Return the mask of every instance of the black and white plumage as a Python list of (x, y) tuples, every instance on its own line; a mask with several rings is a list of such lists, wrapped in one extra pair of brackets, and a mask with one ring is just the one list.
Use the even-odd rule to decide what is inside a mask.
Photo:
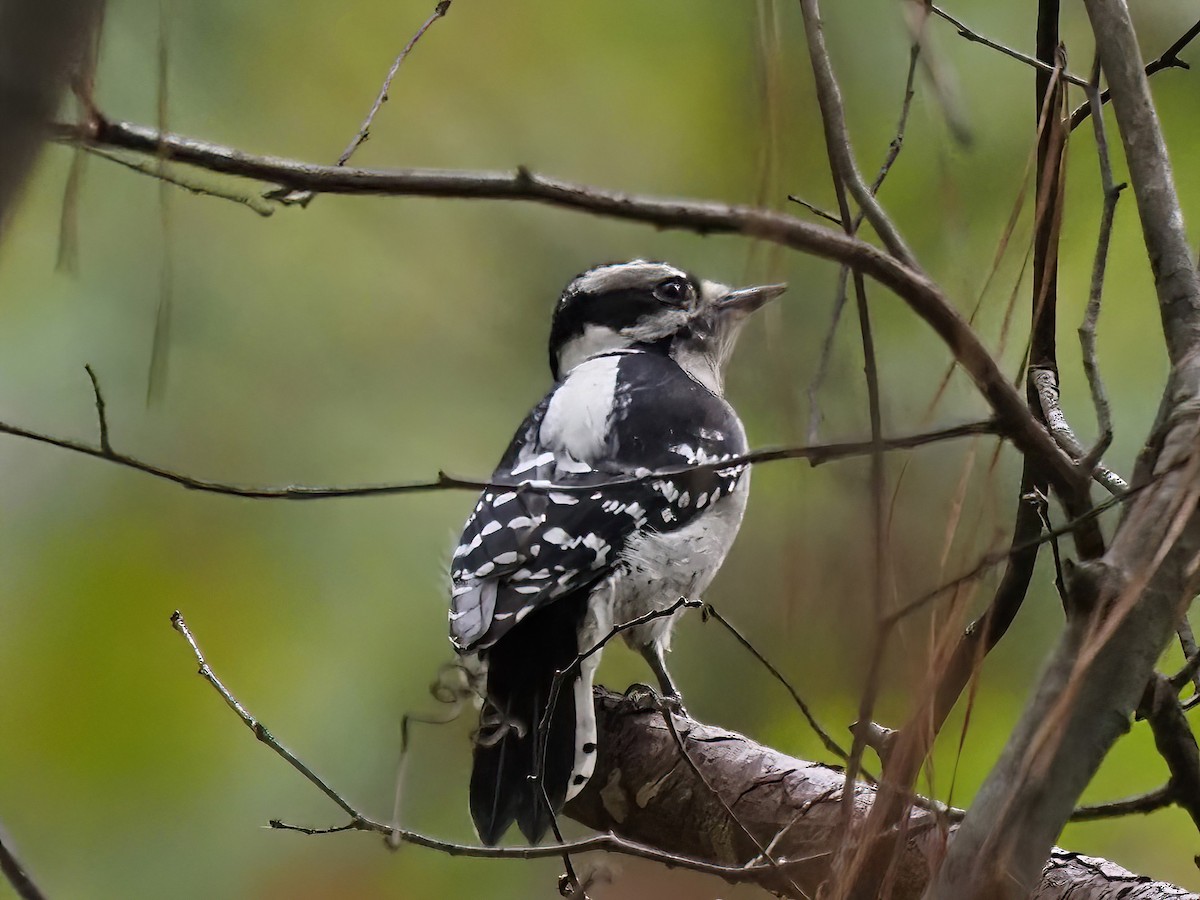
[[(494, 845), (514, 820), (530, 842), (540, 840), (555, 812), (587, 782), (595, 765), (596, 726), (590, 688), (599, 653), (584, 660), (555, 703), (543, 747), (538, 734), (556, 673), (565, 669), (618, 625), (685, 598), (698, 599), (720, 567), (741, 523), (750, 477), (745, 465), (718, 465), (747, 451), (743, 426), (722, 395), (722, 373), (738, 332), (750, 313), (783, 290), (783, 285), (734, 290), (712, 282), (701, 282), (667, 264), (636, 261), (594, 268), (571, 281), (555, 308), (550, 337), (550, 365), (556, 384), (521, 425), (466, 524), (451, 564), (450, 634), (457, 650), (486, 669), (486, 687), (470, 790), (472, 816), (483, 842)], [(625, 632), (625, 639), (647, 659), (665, 696), (679, 698), (665, 665), (674, 616), (665, 616)]]

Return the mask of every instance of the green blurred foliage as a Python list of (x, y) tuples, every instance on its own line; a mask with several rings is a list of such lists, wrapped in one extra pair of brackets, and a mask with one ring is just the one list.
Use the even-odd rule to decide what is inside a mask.
[[(363, 834), (309, 839), (264, 828), (272, 816), (315, 825), (338, 823), (337, 810), (247, 734), (204, 683), (167, 616), (182, 608), (218, 672), (276, 734), (370, 813), (390, 810), (402, 712), (433, 709), (426, 687), (451, 653), (445, 634), (444, 566), (471, 498), (461, 493), (289, 504), (203, 495), (70, 453), (8, 438), (1, 457), (0, 818), (52, 897), (551, 897), (558, 864), (467, 861), (409, 847), (394, 855)], [(106, 390), (113, 443), (126, 452), (198, 476), (247, 483), (351, 484), (490, 470), (516, 423), (547, 386), (544, 346), (549, 307), (567, 278), (597, 261), (662, 257), (719, 280), (788, 279), (792, 293), (746, 332), (728, 387), (756, 445), (802, 440), (809, 409), (805, 394), (829, 318), (836, 273), (832, 265), (734, 239), (666, 233), (541, 207), (487, 202), (328, 197), (261, 219), (237, 204), (170, 191), (165, 228), (158, 183), (92, 158), (79, 199), (78, 274), (54, 271), (69, 148), (48, 148), (0, 254), (0, 417), (59, 435), (94, 440), (97, 424), (83, 363), (93, 364)], [(786, 192), (834, 205), (796, 4), (615, 0), (569, 4), (456, 2), (406, 62), (357, 165), (530, 168), (612, 188), (786, 206)], [(393, 56), (433, 7), (432, 1), (279, 4), (168, 0), (170, 129), (247, 149), (314, 161), (333, 160), (359, 125)], [(1030, 288), (1020, 265), (1031, 227), (1025, 170), (1033, 142), (1032, 72), (930, 22), (930, 56), (946, 92), (941, 101), (923, 72), (904, 150), (882, 195), (921, 258), (965, 312), (978, 300), (1011, 209), (1024, 192), (1026, 207), (983, 302), (978, 325), (996, 347), (1010, 295), (1018, 304), (1003, 360), (1016, 373)], [(837, 734), (854, 718), (866, 667), (870, 613), (867, 466), (860, 462), (761, 467), (740, 541), (708, 597), (781, 667)], [(887, 461), (895, 500), (888, 603), (910, 598), (969, 566), (1009, 528), (1018, 461), (981, 441), (936, 447)], [(1118, 430), (1110, 462), (1126, 473), (1152, 416), (1165, 371), (1153, 294), (1131, 199), (1119, 209), (1099, 345)], [(931, 772), (934, 793), (965, 805), (995, 759), (1062, 621), (1049, 570), (1043, 567), (1021, 617), (985, 669), (960, 752), (961, 712), (944, 734)], [(810, 759), (822, 752), (782, 692), (723, 632), (693, 616), (681, 626), (672, 662), (694, 713)], [(909, 41), (895, 0), (827, 3), (828, 29), (863, 170), (873, 172), (895, 130)], [(890, 432), (980, 417), (985, 408), (960, 375), (930, 420), (925, 413), (949, 356), (905, 306), (876, 288), (871, 295)], [(1073, 137), (1062, 262), (1061, 353), (1068, 406), (1085, 441), (1095, 434), (1073, 333), (1085, 299), (1100, 199), (1092, 136), (1086, 128)], [(154, 124), (159, 3), (111, 3), (99, 71), (98, 104), (110, 116)], [(471, 839), (465, 801), (471, 722), (417, 730), (403, 822), (437, 836)], [(1147, 818), (1069, 827), (1064, 844), (1197, 889), (1195, 830), (1178, 810)], [(1154, 80), (1188, 215), (1197, 218), (1200, 136), (1195, 76), (1167, 71)], [(852, 316), (837, 337), (830, 383), (821, 396), (824, 439), (861, 438), (867, 430), (860, 350)], [(924, 679), (932, 619), (915, 616), (889, 648), (878, 719), (899, 725)], [(751, 896), (714, 882), (614, 859), (600, 897)], [(1166, 780), (1143, 725), (1136, 725), (1102, 769), (1087, 799), (1124, 797)], [(1035, 3), (958, 2), (954, 11), (994, 38), (1030, 50)], [(172, 301), (168, 378), (162, 401), (144, 404), (155, 313), (168, 255)], [(1150, 56), (1190, 25), (1189, 4), (1164, 1), (1136, 10)], [(1081, 6), (1067, 4), (1065, 28), (1074, 71), (1085, 72), (1092, 52)], [(625, 649), (608, 652), (602, 679), (618, 688), (647, 675)], [(969, 124), (971, 143), (956, 143), (945, 123), (950, 110)], [(996, 582), (993, 572), (967, 600), (978, 610)], [(961, 498), (961, 519), (947, 550), (948, 522)]]

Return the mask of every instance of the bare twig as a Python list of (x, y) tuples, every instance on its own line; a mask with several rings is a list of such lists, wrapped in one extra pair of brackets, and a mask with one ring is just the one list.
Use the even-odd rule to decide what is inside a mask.
[(1073, 822), (1080, 822), (1121, 817), (1133, 814), (1148, 814), (1171, 805), (1174, 801), (1174, 791), (1169, 783), (1152, 791), (1124, 799), (1097, 804), (1078, 807), (1069, 818)]
[(842, 220), (836, 215), (825, 210), (794, 194), (788, 194), (787, 199), (810, 211), (815, 215), (832, 223), (840, 228), (843, 224)]
[(198, 196), (208, 196), (233, 202), (245, 206), (264, 218), (273, 215), (275, 207), (272, 203), (258, 196), (227, 191), (216, 185), (206, 184), (174, 174), (164, 166), (158, 163), (149, 164), (133, 160), (128, 160), (100, 148), (81, 145), (81, 150), (128, 169), (175, 186)]
[(702, 618), (705, 622), (710, 616), (723, 626), (738, 642), (742, 646), (755, 657), (758, 661), (787, 691), (810, 727), (818, 737), (827, 751), (844, 761), (848, 756), (847, 751), (839, 745), (819, 723), (808, 705), (782, 673), (731, 623), (709, 602), (702, 608)]
[[(358, 131), (343, 151), (335, 163), (335, 167), (344, 167), (358, 147), (369, 139), (371, 126), (382, 105), (388, 101), (391, 85), (401, 65), (420, 39), (435, 21), (446, 14), (451, 4), (451, 0), (441, 0), (430, 15), (396, 57), (385, 78), (374, 102)], [(299, 190), (283, 188), (266, 192), (263, 199), (286, 205), (295, 205), (306, 207), (316, 195), (316, 191), (312, 189)]]
[(1189, 814), (1196, 826), (1200, 829), (1200, 750), (1178, 699), (1178, 692), (1170, 679), (1156, 673), (1147, 686), (1138, 712), (1147, 720), (1153, 733), (1156, 748), (1166, 764), (1170, 773), (1169, 785), (1173, 795), (1172, 799)]
[(199, 673), (218, 693), (260, 742), (264, 743), (349, 816), (351, 821), (343, 825), (324, 828), (312, 828), (290, 824), (276, 819), (269, 822), (273, 828), (313, 835), (358, 831), (370, 832), (451, 855), (493, 859), (525, 859), (557, 857), (564, 851), (575, 853), (598, 851), (614, 852), (728, 878), (744, 880), (772, 867), (768, 866), (750, 867), (716, 865), (661, 851), (608, 833), (562, 844), (532, 847), (481, 847), (440, 840), (412, 831), (396, 828), (394, 824), (374, 820), (361, 813), (307, 765), (279, 742), (241, 703), (218, 678), (206, 661), (181, 613), (177, 611), (171, 617), (173, 627), (183, 635), (199, 665)]
[(359, 130), (337, 160), (336, 166), (344, 166), (353, 154), (369, 137), (369, 130), (382, 105), (389, 100), (390, 87), (401, 65), (420, 39), (436, 20), (446, 15), (451, 4), (451, 0), (440, 0), (434, 10), (396, 57), (367, 116), (363, 121)]
[(0, 872), (8, 882), (20, 900), (46, 900), (46, 896), (30, 876), (10, 846), (2, 829), (0, 829)]
[(1103, 117), (1100, 113), (1100, 97), (1098, 91), (1100, 62), (1098, 54), (1093, 66), (1092, 83), (1088, 88), (1089, 102), (1093, 111), (1093, 121), (1103, 198), (1103, 206), (1085, 316), (1078, 330), (1082, 354), (1082, 363), (1088, 383), (1096, 415), (1099, 434), (1095, 446), (1080, 460), (1084, 468), (1093, 468), (1112, 441), (1112, 431), (1110, 407), (1096, 358), (1096, 332), (1106, 268), (1108, 250), (1117, 202), (1121, 191), (1127, 185), (1114, 183)]
[[(849, 140), (839, 87), (825, 43), (818, 0), (799, 0), (802, 13), (831, 173), (841, 221), (848, 236), (854, 237), (855, 227), (847, 198), (847, 189), (854, 196), (862, 211), (892, 253), (915, 268), (916, 260), (862, 178)], [(870, 471), (870, 502), (872, 533), (872, 603), (875, 629), (868, 678), (860, 699), (859, 722), (871, 720), (878, 687), (879, 659), (884, 653), (883, 614), (886, 549), (881, 401), (873, 335), (864, 279), (860, 271), (852, 273), (862, 346), (872, 447)], [(846, 786), (843, 792), (843, 827), (848, 830), (853, 818), (854, 799), (852, 785), (858, 778), (865, 746), (862, 733), (855, 731), (846, 765)]]
[(110, 441), (108, 424), (106, 414), (106, 405), (98, 379), (90, 364), (85, 364), (85, 370), (90, 380), (93, 389), (95, 405), (98, 419), (100, 448), (103, 456), (112, 458), (114, 454)]
[[(440, 471), (435, 479), (360, 486), (310, 486), (260, 487), (217, 482), (180, 473), (114, 450), (105, 444), (105, 427), (103, 423), (100, 447), (52, 436), (0, 421), (0, 433), (35, 441), (105, 461), (174, 483), (190, 490), (260, 500), (306, 500), (379, 496), (452, 489), (514, 488), (514, 483), (459, 477)], [(767, 448), (717, 462), (660, 470), (649, 474), (608, 480), (585, 485), (530, 482), (519, 485), (520, 490), (538, 492), (585, 492), (602, 488), (640, 483), (658, 478), (789, 459), (805, 459), (815, 466), (830, 461), (865, 455), (871, 451), (871, 442), (859, 441), (795, 447)], [(992, 421), (982, 421), (920, 434), (884, 440), (885, 450), (912, 449), (941, 441), (982, 434), (996, 434), (997, 426)]]
[[(846, 301), (849, 270), (845, 265), (840, 269), (830, 320), (823, 339), (817, 365), (806, 392), (809, 405), (809, 412), (806, 439), (811, 442), (816, 442), (822, 417), (818, 396), (828, 375), (835, 338)], [(910, 50), (910, 58), (897, 129), (875, 179), (870, 188), (872, 195), (878, 193), (902, 150), (912, 100), (915, 94), (914, 86), (917, 64), (920, 54), (920, 43), (915, 41)], [(865, 218), (865, 213), (860, 209), (855, 216), (849, 234), (856, 234)], [(841, 227), (844, 223), (836, 216), (827, 213), (826, 217)], [(797, 199), (789, 195), (789, 199)]]
[(1200, 696), (1200, 648), (1197, 644), (1188, 618), (1184, 615), (1177, 629), (1177, 633), (1185, 658), (1185, 664), (1170, 679), (1171, 685), (1178, 694), (1190, 681), (1196, 689), (1195, 696)]
[[(915, 257), (904, 241), (895, 225), (881, 207), (859, 171), (846, 128), (840, 90), (826, 49), (817, 0), (800, 0), (812, 66), (826, 134), (826, 143), (835, 177), (848, 190), (890, 253), (909, 268), (920, 271)], [(840, 209), (842, 223), (848, 223), (849, 219), (846, 209)]]
[[(957, 31), (959, 35), (969, 41), (981, 44), (1034, 68), (1046, 72), (1054, 71), (1054, 64), (1043, 61), (991, 39), (972, 29), (937, 5), (931, 3), (927, 6), (934, 14), (951, 24)], [(1064, 70), (1062, 77), (1070, 83), (1082, 87), (1087, 87), (1087, 81)]]
[(896, 292), (937, 332), (984, 395), (1019, 450), (1045, 459), (1056, 485), (1066, 488), (1079, 480), (1073, 464), (1031, 415), (1018, 394), (999, 369), (994, 358), (950, 302), (926, 276), (862, 240), (773, 211), (698, 201), (660, 199), (612, 192), (556, 180), (520, 169), (513, 173), (424, 170), (375, 171), (315, 165), (267, 157), (257, 157), (227, 147), (158, 132), (131, 124), (105, 121), (89, 134), (74, 126), (60, 126), (56, 132), (59, 140), (125, 148), (146, 153), (165, 152), (174, 160), (220, 172), (325, 192), (519, 200), (543, 203), (593, 214), (704, 233), (733, 233), (751, 236), (851, 265)]
[[(1145, 76), (1151, 76), (1162, 70), (1172, 68), (1190, 69), (1190, 65), (1177, 57), (1200, 33), (1200, 21), (1198, 21), (1158, 57), (1144, 67)], [(1081, 124), (1084, 120), (1098, 111), (1089, 94), (1089, 99), (1074, 110), (1071, 115), (1070, 126), (1072, 130)], [(1111, 97), (1111, 90), (1105, 90), (1099, 96), (1099, 105), (1107, 104)]]

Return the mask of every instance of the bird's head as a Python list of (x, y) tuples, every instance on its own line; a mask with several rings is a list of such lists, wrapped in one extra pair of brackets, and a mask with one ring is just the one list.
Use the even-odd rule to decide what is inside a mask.
[(750, 314), (787, 289), (781, 284), (735, 289), (715, 282), (702, 281), (666, 263), (638, 261), (597, 266), (570, 281), (555, 307), (550, 334), (549, 351), (551, 370), (556, 380), (561, 380), (576, 366), (592, 357), (616, 350), (634, 348), (667, 354), (692, 376), (719, 395), (722, 391), (722, 373), (740, 331)]

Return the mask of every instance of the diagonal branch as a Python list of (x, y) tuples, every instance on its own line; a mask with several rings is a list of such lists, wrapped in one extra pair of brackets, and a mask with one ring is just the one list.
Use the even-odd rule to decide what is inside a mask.
[(522, 168), (514, 172), (435, 170), (369, 170), (317, 165), (278, 158), (256, 156), (216, 144), (159, 132), (142, 126), (102, 120), (91, 133), (67, 125), (57, 128), (58, 139), (162, 155), (176, 161), (226, 174), (321, 192), (537, 202), (580, 212), (707, 234), (737, 234), (753, 237), (849, 265), (898, 294), (941, 338), (978, 387), (1019, 450), (1043, 458), (1058, 489), (1068, 490), (1081, 479), (1073, 463), (1054, 443), (1043, 427), (1034, 419), (986, 347), (936, 284), (920, 273), (865, 241), (774, 211), (702, 201), (648, 197), (600, 189), (532, 173)]

